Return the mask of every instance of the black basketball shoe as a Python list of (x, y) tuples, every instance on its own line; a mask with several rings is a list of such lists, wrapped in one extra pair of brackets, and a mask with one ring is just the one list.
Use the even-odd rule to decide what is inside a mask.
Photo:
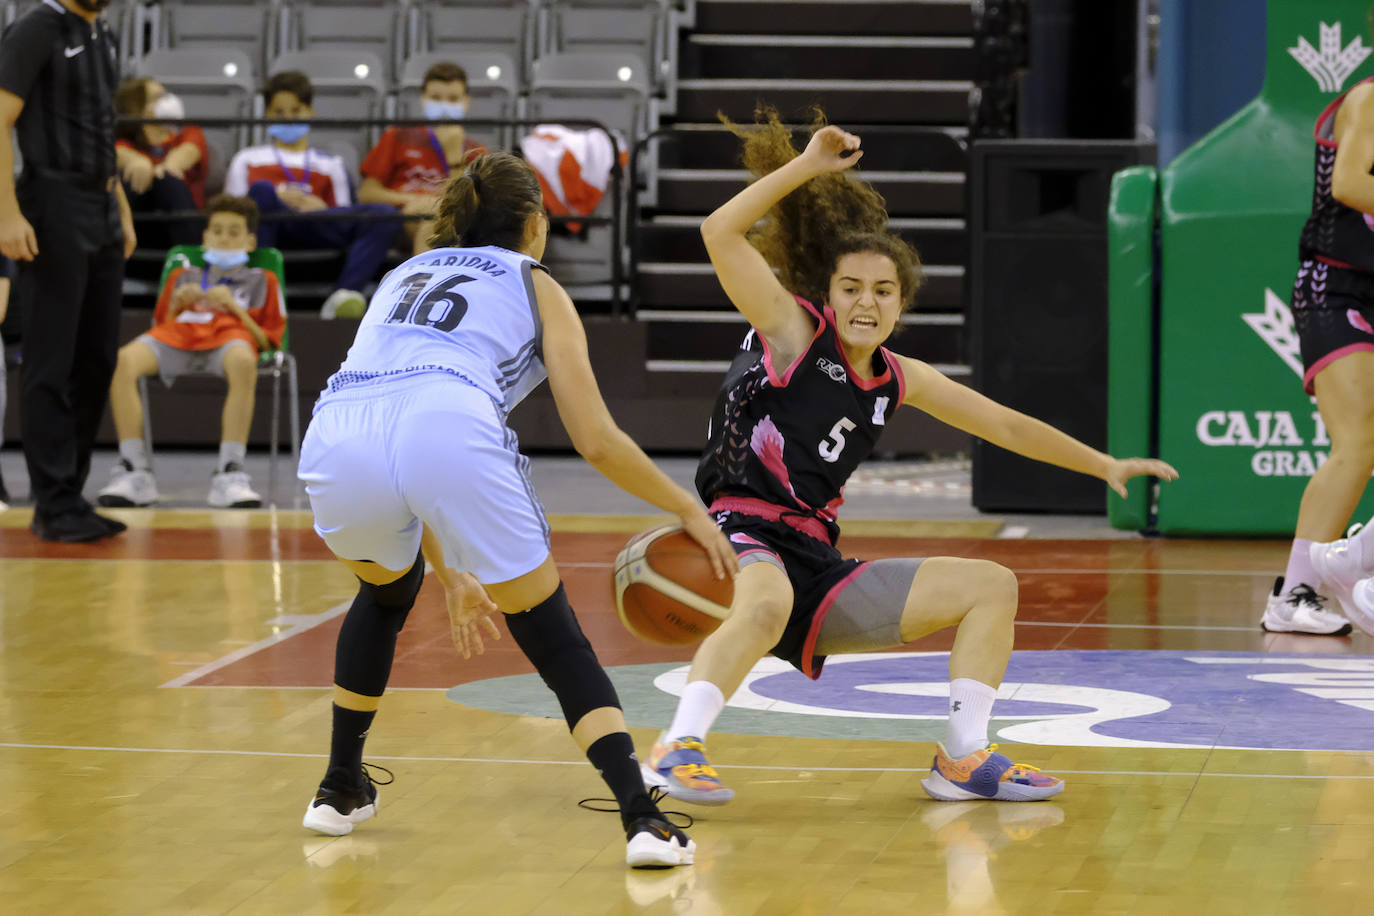
[[(390, 785), (392, 773), (384, 768), (364, 763), (362, 770), (350, 776), (341, 770), (330, 770), (320, 785), (303, 818), (303, 826), (324, 835), (341, 836), (351, 833), (355, 825), (374, 816), (378, 808), (378, 792), (375, 785)], [(389, 778), (384, 781), (376, 780), (371, 773), (372, 768), (386, 773)]]
[(627, 828), (627, 841), (626, 861), (629, 866), (636, 868), (667, 868), (693, 864), (696, 845), (684, 832), (661, 817), (641, 817), (631, 822)]

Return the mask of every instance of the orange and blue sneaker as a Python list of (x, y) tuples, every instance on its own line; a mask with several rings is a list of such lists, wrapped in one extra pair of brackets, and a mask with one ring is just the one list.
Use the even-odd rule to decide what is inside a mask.
[(937, 743), (937, 750), (929, 776), (922, 780), (922, 786), (931, 797), (941, 801), (990, 800), (1013, 801), (1039, 801), (1058, 794), (1064, 790), (1064, 781), (1044, 774), (1032, 766), (1013, 763), (1007, 756), (998, 753), (996, 743), (957, 760), (949, 755), (942, 743)]
[(655, 743), (647, 761), (641, 767), (646, 789), (659, 788), (671, 798), (691, 803), (708, 806), (724, 805), (733, 799), (735, 792), (724, 786), (704, 755), (704, 743), (698, 737), (682, 736), (670, 741)]

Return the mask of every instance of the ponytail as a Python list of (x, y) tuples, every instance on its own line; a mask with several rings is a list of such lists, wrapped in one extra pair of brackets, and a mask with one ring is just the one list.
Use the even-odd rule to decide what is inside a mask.
[(497, 246), (517, 251), (523, 240), (525, 227), (529, 217), (543, 210), (541, 187), (533, 169), (522, 159), (508, 152), (494, 152), (473, 158), (464, 171), (447, 181), (438, 206), (432, 235), (429, 240), (430, 247), (470, 247)]

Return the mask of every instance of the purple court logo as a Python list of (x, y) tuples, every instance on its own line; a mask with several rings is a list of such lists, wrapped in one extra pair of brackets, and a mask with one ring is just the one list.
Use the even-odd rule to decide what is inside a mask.
[[(1374, 657), (1243, 653), (1141, 651), (1028, 651), (1014, 653), (992, 714), (994, 740), (1047, 745), (1119, 747), (1176, 747), (1374, 751)], [(913, 739), (946, 718), (948, 701), (948, 652), (833, 656), (819, 681), (811, 681), (772, 657), (758, 664), (733, 698), (717, 730), (732, 731), (727, 721), (733, 712), (742, 723), (762, 713), (775, 724), (770, 733)], [(687, 666), (675, 666), (653, 678), (658, 690), (676, 696), (686, 679)], [(778, 720), (810, 720), (810, 726), (799, 731)]]

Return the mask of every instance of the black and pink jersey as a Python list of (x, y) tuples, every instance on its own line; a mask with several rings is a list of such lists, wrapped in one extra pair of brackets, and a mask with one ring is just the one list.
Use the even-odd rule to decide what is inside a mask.
[(883, 430), (905, 396), (905, 379), (896, 356), (884, 347), (874, 354), (871, 381), (857, 378), (840, 345), (832, 310), (819, 309), (801, 297), (794, 298), (818, 324), (810, 345), (788, 367), (774, 365), (766, 342), (751, 329), (728, 371), (710, 421), (707, 444), (698, 466), (695, 485), (707, 506), (781, 520), (818, 539), (833, 543), (840, 532), (836, 520), (845, 484), (856, 468), (872, 453)]
[[(1332, 181), (1337, 150), (1334, 134), (1335, 117), (1348, 92), (1329, 104), (1316, 121), (1314, 132), (1316, 147), (1314, 189), (1311, 213), (1303, 229), (1300, 240), (1300, 259), (1316, 259), (1334, 266), (1350, 268), (1374, 275), (1374, 217), (1347, 206), (1332, 196)], [(1370, 82), (1372, 77), (1359, 84)]]

